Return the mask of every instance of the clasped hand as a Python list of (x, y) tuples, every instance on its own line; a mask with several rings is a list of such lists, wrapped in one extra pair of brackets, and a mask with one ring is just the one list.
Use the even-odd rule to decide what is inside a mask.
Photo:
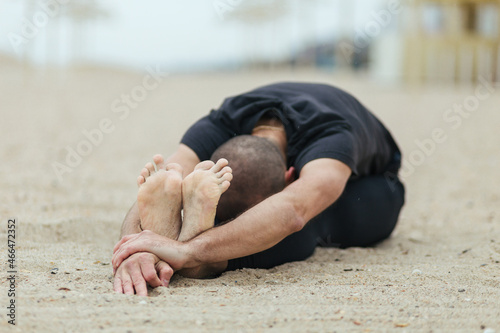
[(187, 256), (183, 254), (181, 243), (159, 235), (151, 231), (145, 230), (140, 233), (125, 236), (114, 246), (112, 259), (113, 271), (115, 275), (114, 290), (126, 294), (134, 294), (134, 288), (137, 295), (147, 296), (147, 283), (153, 287), (162, 286), (168, 286), (169, 281), (174, 272), (182, 268), (187, 260)]

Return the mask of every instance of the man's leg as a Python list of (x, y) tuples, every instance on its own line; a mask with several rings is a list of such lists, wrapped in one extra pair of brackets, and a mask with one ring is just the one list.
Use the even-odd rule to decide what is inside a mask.
[(342, 195), (336, 202), (308, 223), (302, 230), (291, 235), (270, 249), (253, 255), (229, 261), (227, 270), (237, 269), (242, 267), (255, 268), (268, 268), (288, 262), (304, 260), (313, 254), (316, 246), (346, 247), (357, 246), (369, 246), (388, 238), (395, 226), (402, 206), (404, 202), (404, 188), (397, 178), (389, 179), (381, 175), (362, 178), (358, 180), (348, 182)]
[(316, 229), (320, 237), (319, 245), (345, 248), (356, 246), (363, 247), (373, 245), (389, 237), (396, 225), (400, 211), (404, 203), (405, 190), (403, 184), (396, 178), (390, 179), (381, 175), (361, 178), (357, 180), (349, 182), (340, 198), (336, 202), (317, 217)]

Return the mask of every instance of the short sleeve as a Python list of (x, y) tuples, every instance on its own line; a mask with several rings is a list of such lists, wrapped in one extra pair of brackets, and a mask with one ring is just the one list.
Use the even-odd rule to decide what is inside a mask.
[(294, 164), (297, 174), (299, 174), (305, 164), (313, 160), (323, 158), (330, 158), (338, 160), (346, 164), (351, 170), (355, 177), (358, 173), (355, 162), (357, 159), (356, 153), (357, 154), (353, 136), (350, 132), (346, 130), (315, 140), (310, 144), (303, 148), (301, 152), (297, 157)]
[(216, 149), (235, 135), (226, 129), (226, 128), (208, 115), (200, 119), (189, 128), (181, 140), (181, 143), (186, 145), (193, 150), (201, 161), (208, 160)]

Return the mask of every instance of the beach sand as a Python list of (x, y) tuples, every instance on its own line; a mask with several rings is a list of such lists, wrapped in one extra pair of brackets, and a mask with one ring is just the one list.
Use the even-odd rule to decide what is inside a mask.
[[(119, 102), (122, 94), (139, 93), (147, 72), (135, 73), (108, 69), (89, 68), (62, 72), (24, 70), (16, 63), (3, 58), (0, 62), (0, 108), (1, 116), (0, 171), (2, 258), (7, 263), (7, 226), (9, 218), (16, 218), (16, 327), (7, 324), (9, 282), (3, 278), (0, 284), (1, 314), (0, 331), (37, 332), (106, 332), (193, 331), (261, 332), (271, 330), (291, 332), (493, 332), (500, 333), (500, 171), (500, 88), (474, 106), (474, 86), (457, 88), (440, 86), (410, 87), (381, 84), (365, 78), (311, 71), (274, 71), (172, 75), (159, 78), (160, 84), (127, 112)], [(374, 248), (319, 248), (307, 261), (290, 263), (268, 270), (247, 269), (225, 273), (217, 279), (199, 280), (176, 277), (169, 287), (152, 290), (148, 298), (113, 293), (111, 260), (112, 246), (119, 240), (119, 229), (124, 216), (136, 197), (136, 178), (141, 168), (156, 153), (171, 154), (189, 125), (220, 104), (223, 98), (261, 85), (282, 80), (320, 81), (340, 86), (355, 95), (389, 127), (402, 148), (405, 158), (404, 181), (407, 190), (406, 203), (392, 237)], [(472, 111), (449, 118), (448, 109), (465, 103)], [(108, 131), (90, 143), (83, 131), (91, 132), (100, 126)], [(86, 156), (74, 157), (67, 162), (68, 148), (84, 152)], [(416, 139), (427, 145), (420, 149)]]

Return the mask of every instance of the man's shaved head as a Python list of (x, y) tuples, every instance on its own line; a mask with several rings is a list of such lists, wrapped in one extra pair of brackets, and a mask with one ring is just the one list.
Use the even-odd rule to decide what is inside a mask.
[(239, 215), (268, 197), (282, 190), (285, 186), (285, 180), (286, 164), (277, 146), (267, 139), (249, 135), (240, 135), (228, 141), (217, 149), (213, 154), (211, 158), (214, 162), (221, 158), (227, 159), (233, 171), (233, 179), (229, 188), (221, 197), (217, 210), (217, 218), (222, 222), (235, 218)]

